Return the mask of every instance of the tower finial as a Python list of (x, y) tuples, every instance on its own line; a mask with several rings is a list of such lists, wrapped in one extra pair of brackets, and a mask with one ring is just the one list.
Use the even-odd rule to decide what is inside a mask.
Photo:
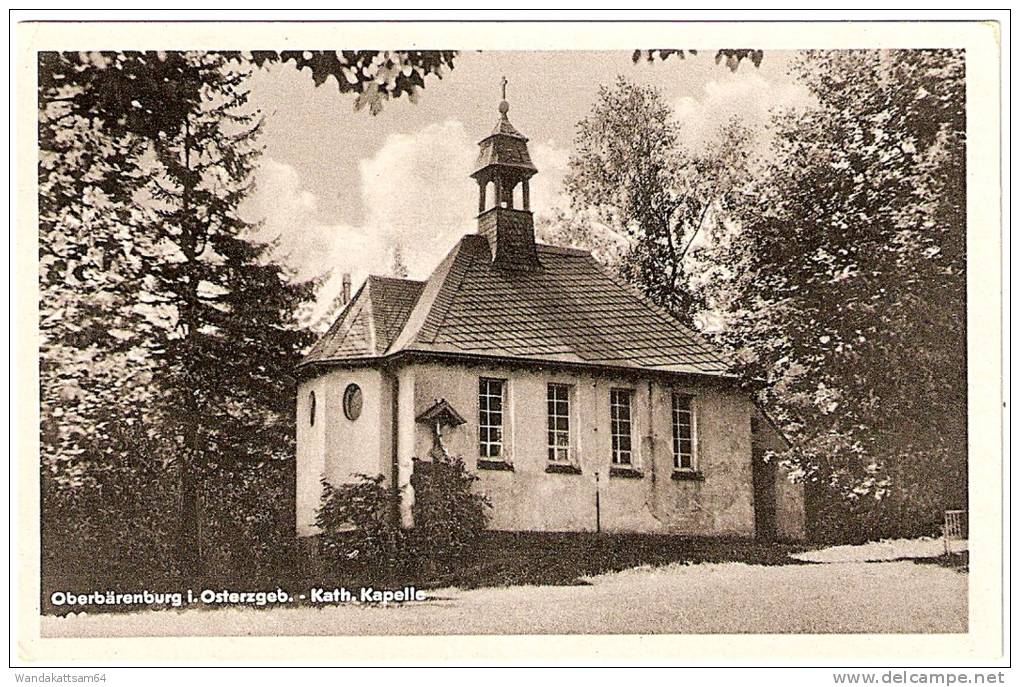
[(508, 80), (504, 75), (501, 80), (502, 98), (501, 102), (499, 104), (498, 109), (502, 116), (505, 117), (509, 109), (509, 104), (506, 98), (506, 93)]

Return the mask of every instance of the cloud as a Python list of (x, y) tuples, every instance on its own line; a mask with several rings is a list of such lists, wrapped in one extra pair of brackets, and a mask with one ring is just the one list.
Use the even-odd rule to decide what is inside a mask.
[(736, 118), (756, 135), (763, 146), (767, 145), (769, 132), (767, 125), (772, 111), (804, 108), (811, 104), (811, 96), (804, 86), (795, 82), (775, 83), (764, 78), (759, 72), (742, 69), (706, 83), (702, 94), (696, 98), (687, 96), (678, 98), (673, 104), (676, 118), (683, 124), (685, 141), (695, 150), (702, 149), (716, 139), (722, 127), (732, 119)]
[(241, 209), (247, 219), (263, 222), (256, 239), (276, 242), (275, 256), (296, 272), (299, 278), (305, 279), (318, 277), (335, 268), (352, 272), (354, 267), (366, 264), (362, 257), (376, 254), (382, 249), (383, 241), (361, 227), (324, 223), (316, 217), (318, 203), (314, 194), (304, 188), (297, 170), (291, 165), (269, 158), (262, 161), (256, 179), (256, 190)]
[[(328, 306), (339, 291), (342, 273), (350, 272), (355, 288), (370, 274), (387, 274), (391, 270), (394, 245), (400, 244), (410, 277), (424, 280), (463, 234), (474, 231), (477, 208), (477, 186), (469, 176), (477, 153), (477, 143), (459, 120), (431, 124), (412, 134), (390, 134), (374, 154), (359, 161), (358, 169), (363, 221), (355, 226), (320, 219), (315, 195), (306, 189), (296, 168), (273, 158), (262, 159), (258, 173), (256, 191), (243, 208), (247, 218), (264, 222), (259, 238), (278, 241), (277, 256), (303, 279), (330, 274), (317, 299), (320, 311)], [(535, 211), (550, 210), (559, 199), (569, 153), (551, 143), (532, 144), (531, 151), (540, 173), (532, 180), (532, 207)]]
[(388, 246), (401, 244), (411, 278), (424, 278), (462, 234), (472, 230), (477, 201), (477, 187), (469, 175), (478, 150), (461, 121), (449, 120), (441, 123), (429, 125), (413, 134), (390, 134), (376, 153), (359, 164), (362, 204), (365, 211), (365, 229), (383, 238)]

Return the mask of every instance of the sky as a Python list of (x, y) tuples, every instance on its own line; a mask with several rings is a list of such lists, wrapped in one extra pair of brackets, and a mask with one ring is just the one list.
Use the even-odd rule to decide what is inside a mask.
[(768, 50), (759, 69), (745, 61), (734, 74), (709, 52), (652, 63), (632, 63), (630, 52), (580, 52), (477, 51), (460, 53), (451, 72), (429, 77), (416, 105), (405, 98), (387, 101), (381, 115), (353, 111), (353, 95), (338, 93), (331, 81), (320, 87), (289, 64), (256, 71), (251, 78), (251, 104), (265, 114), (264, 151), (256, 173), (256, 190), (243, 208), (246, 219), (264, 222), (262, 237), (277, 239), (279, 256), (303, 278), (330, 274), (318, 299), (321, 309), (337, 294), (342, 273), (352, 273), (355, 290), (368, 274), (389, 274), (394, 244), (400, 244), (411, 278), (424, 279), (463, 234), (473, 232), (478, 190), (469, 176), (479, 142), (497, 124), (501, 77), (506, 75), (510, 122), (528, 138), (531, 155), (540, 173), (531, 182), (533, 210), (539, 217), (566, 203), (560, 189), (571, 151), (576, 123), (590, 111), (601, 85), (611, 85), (618, 76), (659, 88), (683, 125), (688, 144), (697, 147), (712, 139), (720, 125), (735, 115), (763, 135), (770, 108), (803, 107), (809, 102), (805, 88), (787, 73), (794, 54)]

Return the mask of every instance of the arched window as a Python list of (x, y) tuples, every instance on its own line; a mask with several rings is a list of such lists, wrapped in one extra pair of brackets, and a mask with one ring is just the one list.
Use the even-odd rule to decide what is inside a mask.
[(525, 209), (523, 195), (523, 183), (519, 183), (514, 186), (512, 193), (512, 209)]
[(488, 181), (485, 186), (485, 193), (484, 210), (488, 210), (496, 206), (497, 202), (496, 197), (496, 189), (494, 181)]
[(311, 391), (309, 397), (309, 425), (314, 426), (316, 414), (316, 396), (314, 391)]

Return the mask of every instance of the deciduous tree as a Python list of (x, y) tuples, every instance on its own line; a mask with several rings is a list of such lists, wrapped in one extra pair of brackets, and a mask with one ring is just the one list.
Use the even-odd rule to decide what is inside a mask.
[(766, 380), (762, 395), (796, 445), (788, 455), (826, 487), (822, 512), (833, 517), (823, 526), (832, 536), (855, 537), (932, 532), (944, 508), (964, 507), (966, 500), (965, 98), (963, 54), (950, 50), (816, 52), (803, 56), (796, 70), (818, 101), (818, 106), (797, 116), (777, 120), (778, 146), (774, 160), (731, 214), (739, 229), (713, 242), (713, 272), (703, 283), (702, 298), (726, 320), (723, 337), (739, 354), (748, 376)]
[[(574, 150), (565, 186), (571, 200), (573, 214), (584, 217), (581, 222), (602, 227), (601, 233), (629, 238), (618, 265), (623, 276), (636, 285), (655, 302), (689, 324), (696, 310), (689, 282), (688, 253), (699, 232), (727, 202), (736, 185), (746, 175), (748, 151), (745, 131), (736, 124), (728, 126), (719, 140), (702, 151), (693, 151), (683, 143), (683, 128), (657, 89), (631, 83), (620, 77), (612, 87), (602, 87), (590, 114), (577, 125)], [(606, 247), (619, 242), (602, 240)]]

